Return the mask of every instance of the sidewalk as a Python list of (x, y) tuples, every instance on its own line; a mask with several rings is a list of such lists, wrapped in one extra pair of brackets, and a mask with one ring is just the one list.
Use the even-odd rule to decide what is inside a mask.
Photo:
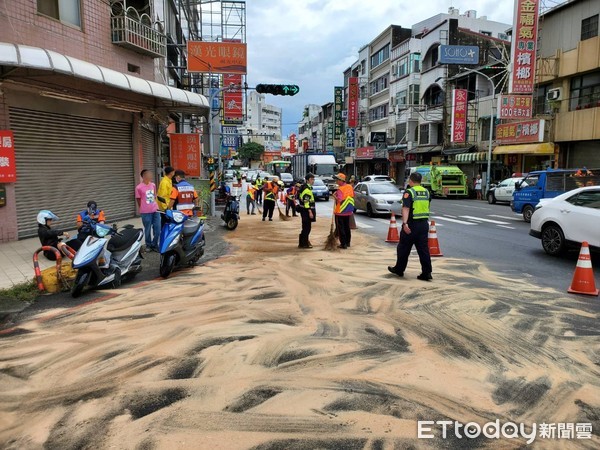
[[(7, 243), (0, 243), (0, 289), (10, 288), (14, 285), (34, 279), (34, 272), (32, 259), (35, 251), (41, 247), (39, 238), (35, 237)], [(142, 229), (142, 222), (140, 217), (130, 219), (122, 220), (119, 225), (131, 224)], [(55, 262), (48, 260), (41, 254), (38, 261), (42, 270), (55, 265)], [(67, 231), (72, 236), (76, 235), (76, 231)], [(60, 222), (56, 225), (60, 228)]]

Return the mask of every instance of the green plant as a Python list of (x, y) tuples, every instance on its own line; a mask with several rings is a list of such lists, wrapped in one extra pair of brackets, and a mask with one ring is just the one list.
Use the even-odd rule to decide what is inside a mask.
[(39, 291), (35, 282), (33, 280), (31, 281), (25, 282), (13, 285), (12, 288), (0, 289), (0, 304), (17, 301), (26, 302), (30, 302), (34, 300), (39, 295)]

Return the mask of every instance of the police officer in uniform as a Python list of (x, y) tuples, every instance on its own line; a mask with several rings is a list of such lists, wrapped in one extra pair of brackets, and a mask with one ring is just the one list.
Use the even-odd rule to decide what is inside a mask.
[(305, 176), (306, 182), (300, 189), (298, 209), (300, 213), (302, 222), (302, 229), (299, 238), (299, 243), (298, 248), (311, 248), (313, 247), (309, 240), (309, 236), (312, 228), (312, 222), (316, 222), (316, 216), (315, 199), (312, 190), (312, 186), (314, 182), (314, 175), (310, 173)]
[(421, 174), (417, 172), (413, 172), (409, 178), (409, 187), (405, 192), (403, 196), (402, 223), (400, 237), (400, 241), (397, 247), (397, 260), (395, 266), (388, 266), (389, 272), (397, 275), (403, 277), (413, 245), (415, 245), (419, 256), (422, 272), (417, 278), (424, 281), (428, 281), (432, 280), (432, 267), (428, 244), (430, 194), (429, 191), (420, 185), (422, 178)]

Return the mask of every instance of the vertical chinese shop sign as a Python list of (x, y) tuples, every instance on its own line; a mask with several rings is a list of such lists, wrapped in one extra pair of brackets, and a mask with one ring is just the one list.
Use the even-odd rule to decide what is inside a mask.
[(467, 90), (461, 89), (454, 89), (452, 96), (452, 112), (451, 141), (455, 143), (466, 143), (467, 110), (468, 106)]
[(539, 0), (515, 0), (514, 27), (511, 61), (512, 65), (512, 70), (510, 81), (509, 92), (519, 94), (533, 94), (535, 77), (536, 51), (538, 24)]
[(182, 133), (178, 134), (170, 134), (170, 142), (171, 162), (173, 167), (183, 170), (188, 177), (200, 177), (200, 148), (200, 134), (187, 134)]

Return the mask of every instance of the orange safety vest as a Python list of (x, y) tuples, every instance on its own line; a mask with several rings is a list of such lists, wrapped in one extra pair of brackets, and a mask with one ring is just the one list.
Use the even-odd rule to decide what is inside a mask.
[(251, 185), (249, 185), (248, 188), (248, 196), (252, 198), (253, 199), (255, 198), (256, 188)]
[(354, 190), (351, 185), (345, 184), (338, 187), (338, 191), (343, 194), (341, 201), (336, 201), (334, 209), (334, 215), (351, 215), (354, 211)]

